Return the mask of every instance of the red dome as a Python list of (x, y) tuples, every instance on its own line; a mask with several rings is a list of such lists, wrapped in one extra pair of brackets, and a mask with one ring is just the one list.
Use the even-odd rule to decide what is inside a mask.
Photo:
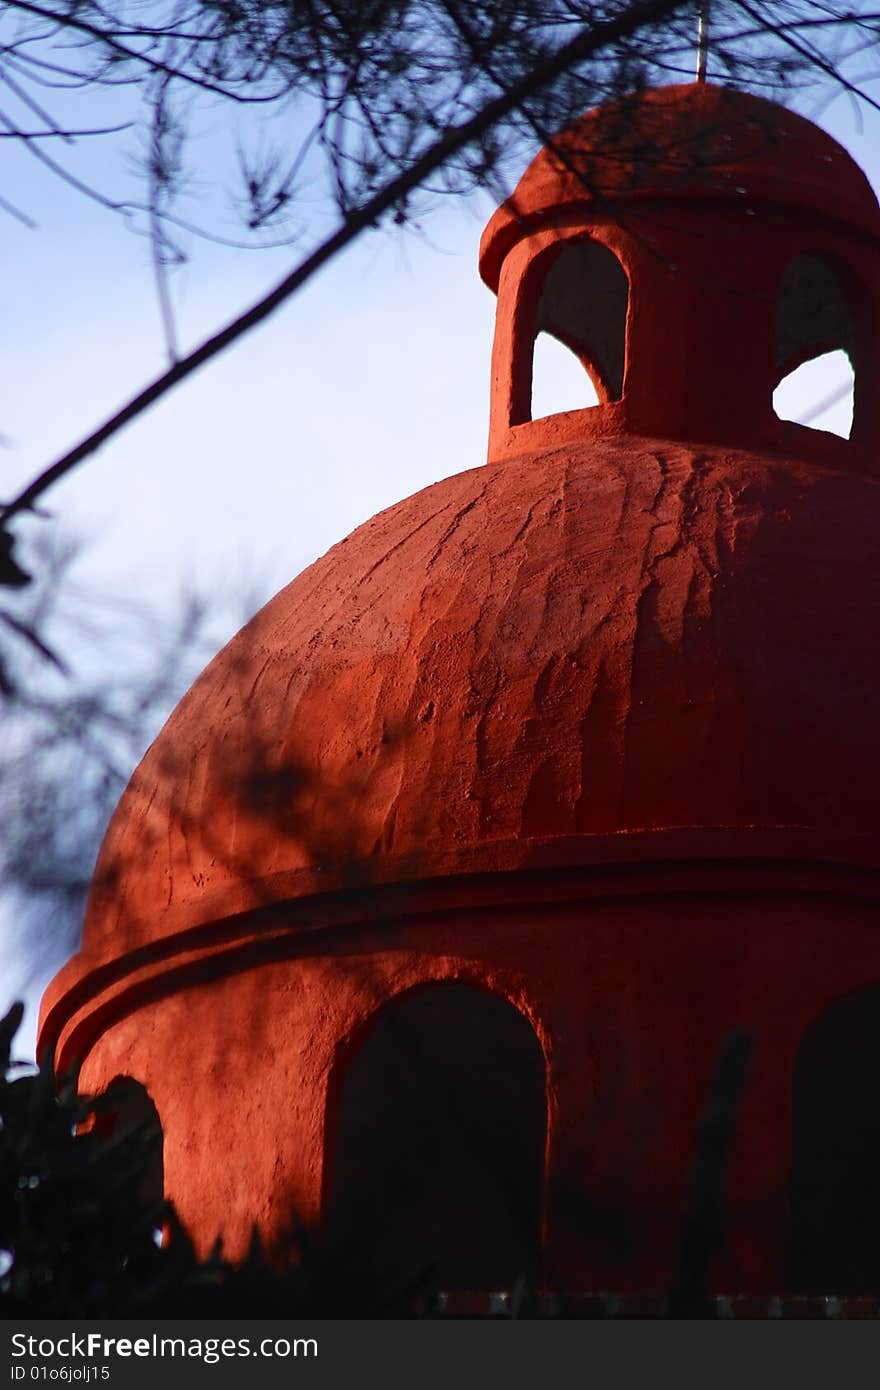
[[(615, 217), (542, 154), (521, 184), (522, 218), (502, 209), (486, 236), (483, 273), (492, 282), (505, 249), (492, 363), (490, 463), (437, 484), (376, 516), (290, 584), (219, 654), (174, 712), (125, 791), (100, 853), (81, 950), (44, 995), (40, 1046), (94, 1094), (122, 1075), (143, 1084), (163, 1122), (165, 1190), (199, 1247), (245, 1256), (255, 1228), (270, 1247), (296, 1220), (323, 1233), (373, 1203), (398, 1270), (434, 1262), (418, 1231), (443, 1225), (463, 1256), (489, 1188), (527, 1133), (530, 1159), (495, 1230), (530, 1229), (510, 1270), (540, 1269), (550, 1288), (657, 1291), (678, 1277), (688, 1177), (714, 1058), (733, 1032), (759, 1040), (724, 1183), (728, 1231), (710, 1277), (717, 1292), (800, 1288), (814, 1256), (813, 1224), (847, 1230), (870, 1205), (877, 1149), (870, 1120), (834, 1122), (847, 1154), (864, 1152), (857, 1210), (837, 1155), (823, 1170), (830, 1090), (872, 1052), (845, 1023), (838, 1051), (814, 1050), (822, 1085), (801, 1090), (801, 1048), (816, 1019), (855, 989), (874, 991), (880, 761), (876, 642), (880, 613), (877, 343), (877, 207), (863, 178), (834, 142), (779, 107), (715, 89), (676, 88), (638, 98), (639, 139), (663, 143), (639, 189), (664, 195)], [(854, 379), (851, 440), (775, 418), (771, 400), (781, 369), (836, 346), (850, 354)], [(473, 1074), (477, 1096), (511, 1097), (490, 1125), (502, 1145), (492, 1158), (464, 1132), (462, 1152), (479, 1152), (480, 1184), (469, 1186), (409, 1121), (412, 1098), (424, 1094), (432, 1125)], [(601, 404), (532, 419), (534, 343), (546, 327), (588, 364), (607, 363)], [(564, 143), (604, 150), (600, 192), (632, 192), (634, 153), (614, 110), (584, 118)], [(396, 1058), (429, 1035), (452, 1070), (423, 1066), (413, 1087), (395, 1087), (387, 1050), (371, 1073), (357, 1070), (386, 1018)], [(530, 1051), (501, 1047), (497, 1012), (459, 1039), (464, 987), (508, 1011)], [(405, 1023), (454, 986), (438, 1032), (410, 1033)], [(821, 1137), (818, 1166), (788, 1133), (800, 1113)], [(403, 1201), (384, 1230), (398, 1173), (424, 1208)], [(856, 1257), (873, 1278), (873, 1216)], [(788, 1261), (790, 1211), (806, 1273)], [(831, 1174), (835, 1207), (814, 1175)]]
[(879, 828), (880, 726), (876, 718), (876, 632), (880, 623), (880, 574), (876, 562), (880, 485), (874, 480), (803, 462), (619, 437), (461, 473), (402, 502), (358, 529), (282, 591), (214, 660), (169, 720), (124, 794), (101, 853), (84, 939), (86, 952), (115, 951), (248, 908), (341, 885), (520, 867), (548, 855), (563, 862), (737, 853), (871, 857)]
[(880, 232), (880, 214), (876, 197), (865, 175), (843, 147), (808, 120), (777, 104), (737, 90), (699, 83), (655, 88), (589, 112), (556, 137), (553, 149), (543, 148), (529, 166), (512, 195), (493, 216), (483, 234), (479, 268), (484, 281), (497, 292), (501, 262), (515, 241), (563, 209), (648, 197), (711, 197), (799, 206), (868, 226), (875, 234)]

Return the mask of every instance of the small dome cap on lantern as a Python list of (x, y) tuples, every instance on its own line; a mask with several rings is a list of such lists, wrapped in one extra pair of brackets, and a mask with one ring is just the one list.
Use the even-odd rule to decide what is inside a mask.
[(479, 266), (483, 281), (497, 293), (502, 262), (518, 239), (578, 210), (611, 212), (634, 199), (730, 199), (805, 209), (859, 225), (873, 235), (880, 235), (880, 206), (865, 175), (842, 145), (805, 118), (773, 102), (747, 93), (702, 82), (649, 89), (583, 114), (536, 155), (512, 194), (495, 213), (482, 236)]

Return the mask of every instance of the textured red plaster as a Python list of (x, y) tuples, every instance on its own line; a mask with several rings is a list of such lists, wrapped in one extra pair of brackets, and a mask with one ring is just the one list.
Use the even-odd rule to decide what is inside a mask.
[(850, 831), (861, 859), (863, 837), (877, 831), (880, 724), (874, 717), (880, 570), (876, 564), (880, 485), (875, 480), (785, 460), (620, 437), (463, 473), (382, 513), (295, 580), (217, 658), (172, 716), (126, 793), (103, 848), (83, 946), (92, 953), (161, 936), (165, 919), (194, 925), (206, 918), (200, 904), (242, 880), (258, 905), (261, 885), (280, 872), (315, 867), (373, 877), (386, 857), (482, 847), (484, 867), (493, 868), (492, 842), (687, 827), (762, 827), (770, 850), (775, 829)]
[[(791, 1071), (800, 1036), (826, 1005), (880, 972), (875, 904), (855, 905), (842, 894), (811, 898), (779, 883), (774, 894), (750, 892), (716, 874), (717, 892), (695, 893), (687, 875), (675, 891), (615, 903), (589, 897), (582, 884), (568, 888), (575, 902), (423, 917), (413, 909), (396, 925), (366, 923), (346, 938), (289, 938), (289, 960), (250, 964), (211, 983), (170, 978), (163, 997), (107, 1026), (86, 1060), (81, 1085), (100, 1090), (118, 1073), (133, 1074), (147, 1086), (164, 1123), (167, 1188), (204, 1252), (221, 1231), (230, 1255), (245, 1253), (253, 1220), (269, 1234), (282, 1228), (292, 1206), (306, 1219), (318, 1219), (326, 1183), (322, 1143), (330, 1078), (351, 1037), (389, 999), (426, 980), (457, 980), (480, 985), (515, 1003), (534, 1023), (547, 1056), (549, 1113), (545, 1269), (555, 1286), (664, 1290), (674, 1275), (693, 1130), (720, 1040), (731, 1027), (748, 1027), (758, 1036), (755, 1069), (739, 1128), (729, 1186), (732, 1238), (715, 1275), (719, 1290), (771, 1293), (782, 1288)], [(576, 1199), (582, 1193), (615, 1220), (598, 1235), (585, 1223)], [(848, 949), (840, 950), (842, 913)]]
[[(800, 118), (744, 95), (684, 88), (646, 96), (647, 128), (679, 148), (721, 148), (725, 155), (698, 179), (661, 162), (636, 193), (624, 177), (628, 148), (600, 189), (640, 203), (639, 224), (613, 218), (541, 155), (484, 240), (484, 274), (499, 291), (489, 464), (449, 478), (373, 518), (285, 588), (209, 665), (148, 752), (120, 803), (100, 856), (80, 952), (46, 992), (42, 1039), (63, 1064), (83, 1061), (82, 1087), (100, 1090), (122, 1072), (146, 1084), (164, 1122), (167, 1190), (203, 1250), (222, 1229), (232, 1254), (245, 1250), (253, 1221), (272, 1239), (291, 1208), (317, 1224), (327, 1199), (329, 1101), (351, 1043), (383, 1003), (428, 980), (465, 980), (508, 998), (532, 1022), (548, 1062), (546, 1277), (557, 1286), (662, 1291), (672, 1280), (693, 1135), (720, 1040), (734, 1026), (754, 1031), (758, 1050), (730, 1170), (731, 1239), (714, 1275), (718, 1289), (766, 1294), (783, 1288), (792, 1067), (805, 1028), (836, 998), (880, 979), (876, 913), (880, 722), (876, 717), (880, 509), (873, 335), (877, 321), (877, 203), (849, 156)], [(540, 420), (527, 418), (537, 278), (566, 239), (588, 233), (617, 253), (631, 282), (623, 400)], [(826, 255), (865, 291), (852, 299), (860, 371), (852, 442), (777, 421), (771, 408), (775, 295), (789, 256)], [(584, 1229), (572, 1193), (607, 1215), (604, 1234)], [(595, 128), (589, 115), (566, 142)]]

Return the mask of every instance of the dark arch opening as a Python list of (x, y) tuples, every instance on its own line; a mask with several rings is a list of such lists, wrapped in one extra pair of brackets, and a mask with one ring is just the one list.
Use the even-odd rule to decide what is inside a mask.
[[(544, 278), (536, 312), (532, 373), (531, 418), (622, 398), (623, 391), (629, 280), (615, 253), (596, 241), (567, 242), (555, 255)], [(576, 375), (566, 368), (564, 352), (545, 349), (547, 336), (568, 349), (582, 370)]]
[(790, 1185), (790, 1228), (786, 1282), (792, 1292), (834, 1295), (880, 1293), (880, 1106), (872, 1080), (880, 1053), (880, 985), (849, 996), (829, 1007), (806, 1032), (798, 1053), (793, 1081), (792, 1154)]
[(848, 297), (842, 279), (830, 262), (820, 256), (800, 255), (790, 259), (782, 275), (776, 309), (775, 382), (773, 406), (778, 418), (825, 430), (850, 438), (856, 390), (855, 373), (856, 333)]
[(342, 1079), (338, 1093), (332, 1147), (333, 1172), (326, 1229), (332, 1250), (358, 1278), (373, 1280), (377, 1287), (410, 1284), (438, 1288), (510, 1288), (519, 1277), (539, 1278), (546, 1113), (544, 1055), (531, 1025), (512, 1005), (476, 987), (440, 982), (407, 993), (381, 1009)]

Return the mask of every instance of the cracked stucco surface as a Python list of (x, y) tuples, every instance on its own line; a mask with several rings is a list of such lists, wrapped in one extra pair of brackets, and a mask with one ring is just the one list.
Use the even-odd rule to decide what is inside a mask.
[(873, 825), (880, 744), (875, 721), (875, 636), (880, 604), (878, 483), (807, 463), (619, 437), (460, 473), (381, 513), (342, 541), (277, 595), (210, 665), (177, 709), (135, 773), (104, 842), (85, 938), (96, 943), (163, 905), (192, 903), (237, 878), (508, 839), (708, 825)]

